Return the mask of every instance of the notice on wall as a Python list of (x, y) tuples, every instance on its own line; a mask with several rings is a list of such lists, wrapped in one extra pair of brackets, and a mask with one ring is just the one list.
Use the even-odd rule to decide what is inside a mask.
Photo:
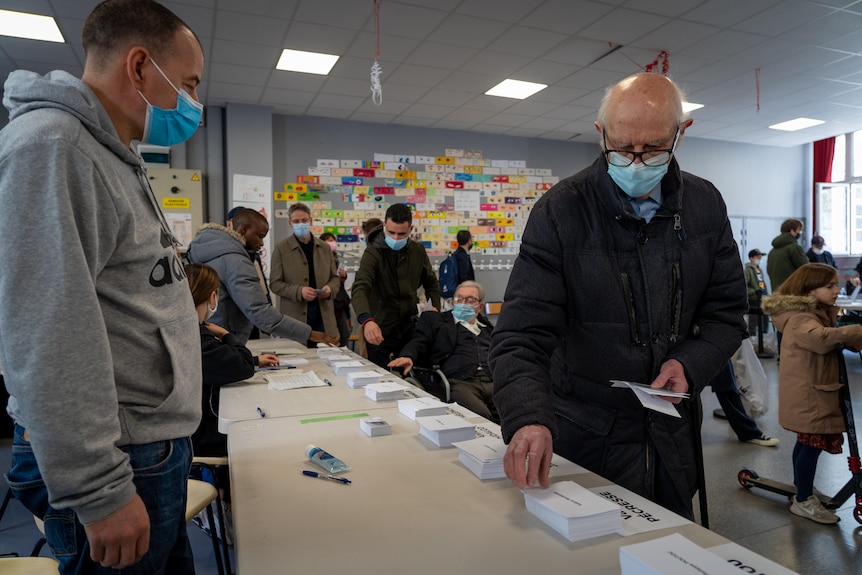
[[(272, 221), (272, 177), (233, 174), (233, 183), (231, 207), (242, 206), (256, 211), (265, 216), (268, 222)], [(264, 272), (268, 275), (270, 267), (270, 255), (272, 251), (272, 234), (267, 234), (260, 254)]]

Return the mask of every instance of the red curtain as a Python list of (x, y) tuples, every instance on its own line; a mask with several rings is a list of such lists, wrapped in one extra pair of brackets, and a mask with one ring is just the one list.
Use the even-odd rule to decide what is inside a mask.
[(814, 183), (831, 183), (832, 171), (832, 164), (834, 155), (835, 143), (836, 137), (829, 138), (814, 142)]

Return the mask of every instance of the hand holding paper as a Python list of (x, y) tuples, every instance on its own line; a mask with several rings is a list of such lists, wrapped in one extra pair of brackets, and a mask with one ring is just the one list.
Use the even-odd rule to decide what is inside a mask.
[(680, 416), (674, 407), (668, 402), (673, 401), (677, 402), (690, 396), (686, 393), (662, 389), (653, 388), (644, 384), (619, 380), (610, 380), (613, 387), (627, 387), (631, 389), (644, 407), (650, 409), (675, 417), (679, 418)]

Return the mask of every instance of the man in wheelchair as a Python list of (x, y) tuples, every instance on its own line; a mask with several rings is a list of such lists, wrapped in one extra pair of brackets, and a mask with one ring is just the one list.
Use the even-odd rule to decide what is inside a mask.
[(492, 400), (493, 384), (488, 366), (488, 357), (493, 329), (491, 322), (479, 311), (483, 309), (485, 297), (484, 290), (478, 282), (467, 281), (458, 285), (453, 299), (454, 309), (446, 312), (425, 312), (420, 315), (412, 339), (401, 349), (400, 356), (388, 363), (389, 368), (398, 368), (405, 374), (409, 374), (414, 366), (439, 368), (449, 381), (451, 388), (451, 400), (492, 421), (499, 423), (499, 416)]

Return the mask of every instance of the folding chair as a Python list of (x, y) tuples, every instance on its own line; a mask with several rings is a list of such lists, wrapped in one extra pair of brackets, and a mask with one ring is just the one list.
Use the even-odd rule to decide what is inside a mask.
[(447, 403), (451, 403), (451, 387), (447, 378), (439, 367), (426, 368), (414, 366), (406, 379), (411, 383), (421, 388)]
[[(226, 523), (222, 503), (221, 492), (215, 467), (228, 466), (228, 459), (226, 456), (222, 457), (217, 457), (193, 456), (192, 468), (206, 469), (212, 478), (214, 487), (217, 495), (216, 500), (216, 514), (221, 535), (221, 550), (225, 567), (224, 573), (231, 575), (231, 569), (229, 549), (227, 538), (225, 535), (225, 527)], [(215, 542), (217, 538), (213, 535), (213, 541)], [(209, 525), (213, 525), (211, 519)]]

